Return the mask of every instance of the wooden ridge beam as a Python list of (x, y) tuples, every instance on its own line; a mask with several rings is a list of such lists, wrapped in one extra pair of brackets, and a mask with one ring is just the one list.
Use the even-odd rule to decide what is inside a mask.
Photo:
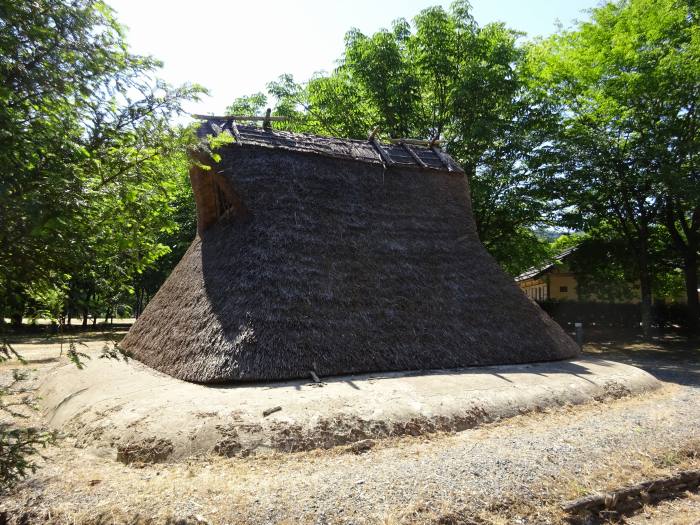
[(413, 139), (400, 138), (396, 139), (389, 139), (389, 142), (393, 144), (399, 144), (406, 143), (404, 144), (423, 146), (431, 148), (434, 146), (439, 146), (441, 140), (425, 140)]
[(265, 121), (267, 120), (272, 122), (283, 121), (288, 121), (290, 117), (282, 116), (256, 116), (234, 115), (226, 115), (222, 116), (208, 115), (192, 114), (191, 116), (196, 119), (203, 120), (221, 120), (228, 121), (226, 120), (251, 121)]

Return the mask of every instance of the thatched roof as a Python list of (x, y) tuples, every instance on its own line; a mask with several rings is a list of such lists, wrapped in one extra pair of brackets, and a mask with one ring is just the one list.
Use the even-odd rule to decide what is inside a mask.
[(220, 149), (221, 162), (204, 159), (213, 169), (192, 168), (191, 176), (198, 209), (199, 233), (186, 254), (121, 344), (142, 362), (181, 379), (200, 382), (266, 381), (308, 377), (311, 370), (322, 376), (369, 372), (445, 368), (552, 360), (577, 356), (578, 346), (537, 305), (530, 301), (487, 253), (477, 238), (466, 177), (456, 163), (440, 150), (412, 147), (425, 165), (418, 163), (410, 153), (399, 162), (401, 147), (329, 138), (237, 126), (238, 141)]
[(404, 142), (397, 144), (383, 144), (374, 139), (365, 141), (321, 136), (264, 129), (256, 126), (242, 126), (224, 118), (213, 118), (206, 121), (199, 127), (198, 134), (202, 139), (207, 135), (217, 135), (223, 132), (228, 132), (234, 137), (238, 146), (253, 146), (314, 154), (338, 159), (353, 160), (396, 168), (421, 169), (464, 173), (462, 168), (449, 156), (435, 147), (423, 147)]

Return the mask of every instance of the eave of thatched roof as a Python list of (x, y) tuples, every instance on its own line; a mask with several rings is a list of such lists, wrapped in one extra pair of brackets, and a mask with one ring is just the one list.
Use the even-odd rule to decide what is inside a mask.
[(385, 144), (373, 139), (367, 141), (320, 136), (303, 133), (295, 133), (254, 126), (243, 126), (230, 119), (213, 117), (203, 122), (198, 131), (201, 138), (226, 132), (232, 135), (238, 146), (270, 148), (318, 155), (345, 160), (352, 160), (366, 163), (382, 165), (386, 168), (402, 168), (455, 173), (459, 175), (465, 174), (463, 169), (446, 153), (435, 146), (427, 147), (406, 142)]

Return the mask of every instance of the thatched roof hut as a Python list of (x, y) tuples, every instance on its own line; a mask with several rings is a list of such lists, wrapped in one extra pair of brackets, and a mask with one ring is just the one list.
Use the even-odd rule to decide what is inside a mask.
[(555, 360), (578, 355), (574, 341), (516, 286), (484, 249), (475, 232), (467, 180), (461, 168), (442, 150), (426, 147), (340, 139), (289, 133), (212, 119), (202, 124), (201, 133), (217, 133), (228, 127), (236, 141), (219, 149), (220, 163), (206, 157), (199, 160), (213, 169), (192, 168), (190, 173), (198, 211), (198, 234), (186, 254), (123, 341), (122, 346), (142, 362), (180, 379), (206, 383), (279, 380), (308, 377), (311, 371), (323, 376), (371, 372), (445, 368)]

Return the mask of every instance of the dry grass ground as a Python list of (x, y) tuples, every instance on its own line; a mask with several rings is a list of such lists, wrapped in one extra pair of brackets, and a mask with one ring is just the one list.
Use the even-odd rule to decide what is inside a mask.
[[(459, 433), (382, 440), (364, 454), (355, 454), (346, 447), (303, 453), (244, 458), (203, 457), (180, 463), (126, 466), (108, 457), (98, 457), (67, 438), (49, 451), (39, 470), (2, 499), (0, 507), (10, 523), (381, 523), (463, 523), (468, 524), (563, 523), (562, 502), (595, 492), (611, 490), (649, 479), (700, 466), (700, 354), (698, 343), (671, 337), (648, 343), (599, 340), (587, 346), (587, 352), (640, 365), (668, 383), (661, 390), (647, 395), (521, 416)], [(696, 524), (700, 518), (700, 502), (696, 494), (656, 506), (628, 519), (629, 523), (655, 523)], [(43, 359), (40, 340), (18, 348), (38, 358), (29, 367), (52, 366)], [(6, 377), (12, 365), (4, 365), (0, 372)], [(89, 345), (101, 345), (97, 337)]]

